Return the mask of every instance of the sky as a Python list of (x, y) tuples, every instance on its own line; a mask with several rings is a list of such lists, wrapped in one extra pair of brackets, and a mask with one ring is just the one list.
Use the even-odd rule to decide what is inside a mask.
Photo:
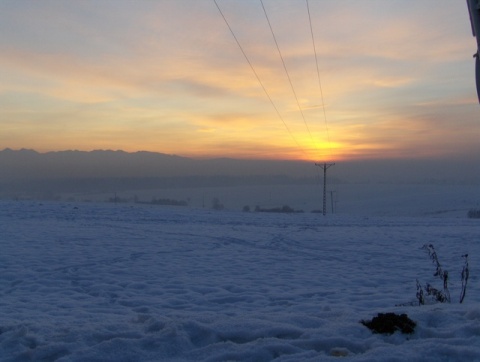
[(344, 2), (333, 0), (226, 0), (168, 0), (151, 1), (101, 0), (64, 1), (0, 0), (0, 148), (30, 148), (42, 152), (68, 150), (122, 149), (129, 152), (148, 151), (200, 158), (225, 157), (252, 159), (281, 159), (327, 161), (379, 159), (448, 159), (480, 154), (480, 111), (475, 89), (473, 56), (477, 43), (472, 35), (466, 2), (455, 0), (367, 0)]

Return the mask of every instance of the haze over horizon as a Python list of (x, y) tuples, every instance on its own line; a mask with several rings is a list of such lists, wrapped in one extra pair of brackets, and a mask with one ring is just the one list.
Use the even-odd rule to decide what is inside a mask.
[[(332, 0), (317, 1), (283, 0), (246, 1), (216, 0), (222, 15), (214, 1), (102, 1), (62, 2), (47, 0), (41, 2), (5, 0), (0, 3), (0, 128), (0, 149), (34, 149), (40, 152), (71, 150), (90, 151), (94, 149), (155, 152), (193, 158), (218, 158), (322, 161), (327, 160), (350, 162), (361, 160), (471, 160), (480, 153), (480, 114), (475, 91), (473, 54), (477, 46), (471, 32), (467, 6), (455, 0), (441, 0), (434, 5), (428, 0), (407, 3), (397, 0), (352, 2), (347, 5)], [(252, 71), (224, 20), (231, 28), (256, 72)], [(271, 104), (261, 85), (272, 99)], [(278, 49), (282, 53), (286, 73)]]
[[(104, 150), (84, 151), (72, 150), (41, 153), (31, 149), (13, 150), (8, 148), (0, 151), (0, 182), (23, 182), (34, 183), (39, 180), (70, 179), (91, 179), (124, 178), (136, 179), (147, 178), (173, 178), (184, 177), (198, 179), (204, 177), (229, 177), (241, 180), (250, 178), (275, 176), (288, 182), (293, 180), (322, 178), (323, 171), (313, 162), (298, 160), (239, 159), (225, 158), (197, 159), (179, 156), (145, 151), (135, 152), (127, 152), (120, 150)], [(331, 177), (340, 182), (354, 183), (361, 182), (380, 183), (384, 182), (403, 183), (436, 183), (440, 182), (480, 184), (480, 166), (473, 155), (464, 159), (375, 159), (338, 162), (329, 172)], [(269, 181), (278, 182), (270, 177)]]

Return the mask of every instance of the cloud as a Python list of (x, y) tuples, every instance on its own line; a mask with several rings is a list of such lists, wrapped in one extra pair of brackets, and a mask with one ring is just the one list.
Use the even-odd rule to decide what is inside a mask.
[[(58, 3), (49, 0), (30, 4), (5, 2), (0, 5), (0, 76), (1, 127), (9, 130), (9, 141), (23, 147), (40, 147), (124, 148), (132, 151), (140, 147), (155, 151), (192, 155), (235, 154), (252, 157), (262, 155), (316, 159), (332, 155), (339, 158), (384, 156), (388, 157), (465, 152), (475, 146), (472, 135), (477, 128), (471, 120), (477, 118), (471, 54), (474, 49), (466, 9), (453, 0), (433, 8), (428, 0), (410, 3), (394, 0), (386, 2), (367, 0), (346, 5), (333, 1), (310, 1), (322, 94), (320, 89), (305, 3), (279, 0), (264, 2), (294, 88), (293, 93), (260, 3), (222, 0), (218, 2), (261, 81), (261, 85), (241, 52), (213, 2), (184, 0), (158, 2), (90, 1)], [(305, 116), (302, 120), (295, 95)], [(269, 101), (262, 84), (276, 108)]]

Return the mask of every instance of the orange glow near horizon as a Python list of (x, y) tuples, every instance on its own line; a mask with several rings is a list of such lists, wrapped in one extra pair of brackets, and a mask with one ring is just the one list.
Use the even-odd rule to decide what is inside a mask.
[[(410, 5), (380, 3), (352, 4), (346, 9), (335, 0), (310, 3), (319, 62), (315, 63), (306, 9), (294, 1), (264, 0), (292, 83), (290, 85), (261, 8), (252, 2), (218, 1), (256, 72), (250, 68), (212, 1), (203, 0), (188, 2), (131, 2), (118, 0), (114, 17), (110, 2), (96, 5), (80, 2), (65, 3), (60, 7), (48, 2), (20, 3), (16, 6), (4, 4), (0, 8), (0, 130), (0, 148), (28, 148), (43, 152), (74, 149), (86, 151), (98, 149), (157, 152), (195, 158), (218, 158), (330, 161), (382, 158), (440, 157), (453, 154), (472, 154), (478, 150), (479, 114), (475, 93), (470, 55), (475, 44), (469, 33), (468, 13), (453, 0), (448, 0), (433, 10), (428, 0), (422, 0)], [(99, 16), (88, 17), (93, 12)]]

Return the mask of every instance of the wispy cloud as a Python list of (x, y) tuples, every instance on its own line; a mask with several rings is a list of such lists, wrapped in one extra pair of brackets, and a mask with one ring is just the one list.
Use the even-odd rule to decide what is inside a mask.
[(478, 126), (471, 119), (478, 119), (473, 78), (474, 40), (471, 36), (467, 9), (454, 0), (446, 0), (434, 7), (426, 0), (407, 4), (397, 0), (382, 2), (371, 0), (341, 4), (336, 1), (309, 1), (322, 91), (320, 92), (305, 1), (264, 1), (290, 80), (286, 74), (260, 3), (255, 1), (217, 0), (255, 70), (255, 76), (212, 1), (152, 1), (59, 2), (50, 0), (39, 2), (4, 2), (0, 4), (0, 125), (5, 132), (0, 138), (2, 144), (14, 148), (65, 149), (122, 148), (132, 151), (141, 149), (187, 155), (317, 159), (322, 157), (353, 158), (408, 157), (466, 152), (476, 147), (477, 141), (470, 135), (478, 133)]

